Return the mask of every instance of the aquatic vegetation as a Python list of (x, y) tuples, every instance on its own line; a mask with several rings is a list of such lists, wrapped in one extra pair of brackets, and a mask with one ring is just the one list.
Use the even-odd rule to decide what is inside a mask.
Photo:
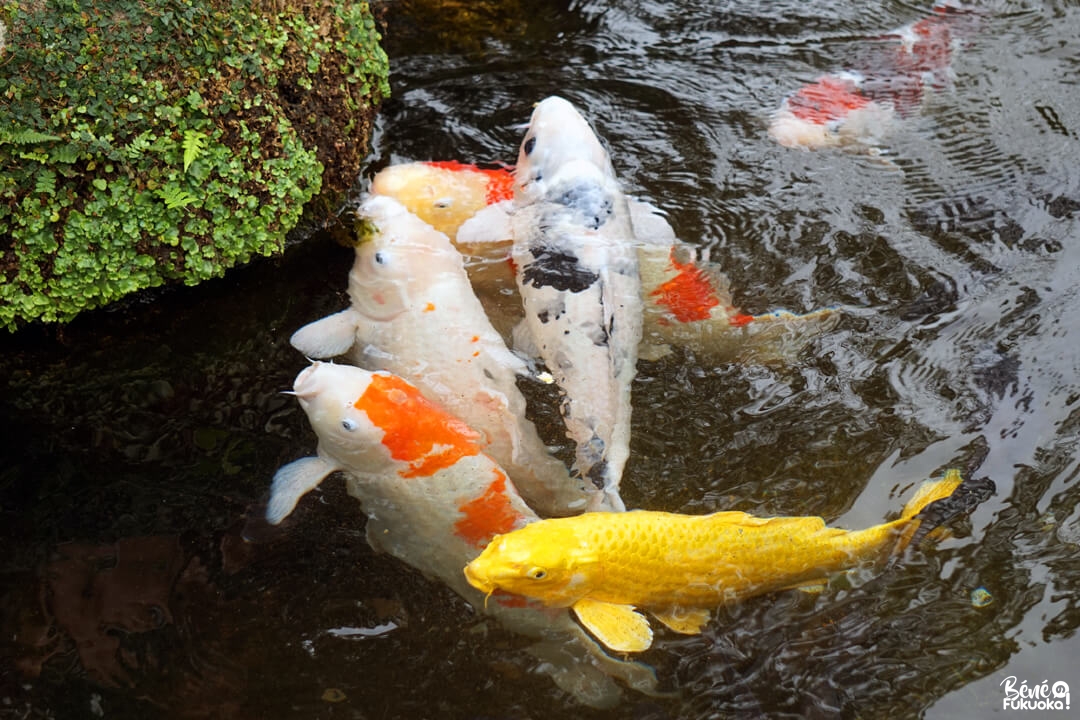
[(371, 117), (378, 102), (389, 94), (386, 57), (368, 3), (197, 3), (192, 0), (110, 0), (86, 6), (50, 0), (37, 4), (0, 4), (0, 18), (8, 29), (0, 91), (5, 107), (0, 136), (0, 325), (12, 330), (27, 320), (67, 321), (83, 310), (103, 305), (137, 290), (177, 280), (193, 285), (253, 257), (282, 251), (285, 235), (301, 217), (303, 206), (322, 189), (344, 190), (354, 179), (366, 150)]

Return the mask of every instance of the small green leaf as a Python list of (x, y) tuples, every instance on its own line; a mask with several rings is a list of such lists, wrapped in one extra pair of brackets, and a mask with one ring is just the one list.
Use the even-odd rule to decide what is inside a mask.
[(99, 190), (102, 191), (106, 190), (107, 186), (107, 181), (102, 178), (97, 178), (92, 181), (93, 186)]
[(183, 146), (184, 150), (184, 171), (186, 172), (193, 161), (198, 158), (205, 148), (206, 135), (198, 131), (189, 129), (184, 132)]

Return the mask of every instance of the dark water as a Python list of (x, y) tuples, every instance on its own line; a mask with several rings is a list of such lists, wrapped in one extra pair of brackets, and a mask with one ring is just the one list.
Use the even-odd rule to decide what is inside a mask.
[[(1080, 289), (1080, 8), (1063, 3), (995, 3), (980, 6), (980, 22), (951, 62), (951, 79), (894, 128), (881, 153), (785, 150), (766, 137), (767, 115), (797, 86), (866, 54), (876, 36), (922, 17), (927, 7), (898, 3), (505, 3), (499, 6), (399, 4), (390, 9), (394, 99), (385, 106), (372, 167), (416, 159), (512, 160), (532, 103), (553, 92), (571, 99), (593, 120), (628, 191), (665, 207), (680, 238), (706, 248), (727, 273), (743, 310), (846, 308), (842, 323), (784, 367), (716, 365), (685, 351), (640, 367), (624, 496), (630, 506), (699, 513), (728, 507), (766, 514), (819, 514), (850, 528), (879, 523), (918, 481), (952, 465), (994, 479), (999, 490), (952, 539), (814, 596), (783, 592), (722, 611), (701, 637), (664, 634), (643, 658), (675, 696), (652, 698), (630, 693), (615, 711), (585, 710), (536, 671), (519, 638), (484, 622), (451, 592), (367, 547), (357, 506), (334, 481), (304, 505), (289, 533), (254, 546), (238, 539), (245, 515), (279, 465), (310, 453), (315, 441), (300, 410), (282, 394), (304, 362), (286, 343), (295, 328), (342, 307), (351, 252), (319, 236), (200, 288), (165, 290), (80, 319), (59, 333), (32, 329), (3, 340), (0, 611), (0, 717), (352, 717), (356, 718), (981, 717), (1002, 707), (1002, 680), (1065, 682), (1080, 693), (1080, 597), (1078, 451), (1080, 384), (1080, 324), (1072, 310)], [(975, 608), (970, 593), (982, 586), (993, 603)]]

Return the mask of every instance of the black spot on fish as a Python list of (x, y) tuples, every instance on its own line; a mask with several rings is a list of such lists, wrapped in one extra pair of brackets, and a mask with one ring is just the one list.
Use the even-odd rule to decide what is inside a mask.
[(523, 145), (523, 150), (526, 155), (531, 155), (534, 149), (536, 144), (536, 140), (535, 136), (526, 139)]
[(546, 324), (550, 321), (550, 313), (546, 310), (545, 310), (538, 313), (537, 316), (541, 323)]
[(586, 478), (599, 490), (603, 490), (605, 487), (605, 483), (604, 476), (606, 472), (606, 461), (601, 461), (590, 468), (586, 474)]
[(523, 268), (523, 279), (526, 284), (532, 284), (535, 288), (552, 287), (560, 291), (580, 292), (592, 286), (600, 278), (597, 274), (581, 266), (576, 257), (570, 254), (547, 248), (533, 246), (529, 247), (535, 259)]
[(598, 229), (608, 221), (614, 212), (614, 202), (611, 194), (597, 184), (589, 182), (583, 182), (564, 191), (553, 200), (555, 202), (573, 210), (583, 224), (590, 229)]

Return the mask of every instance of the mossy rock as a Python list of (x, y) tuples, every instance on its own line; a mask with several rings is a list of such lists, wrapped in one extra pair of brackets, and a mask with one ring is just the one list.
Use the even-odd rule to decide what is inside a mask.
[(280, 0), (99, 0), (93, 3), (36, 0), (0, 5), (0, 326), (13, 330), (28, 321), (62, 322), (138, 290), (177, 281), (195, 285), (253, 257), (282, 251), (286, 233), (299, 221), (304, 205), (322, 190), (344, 192), (355, 180), (367, 151), (372, 119), (380, 101), (388, 95), (388, 62), (368, 3)]

